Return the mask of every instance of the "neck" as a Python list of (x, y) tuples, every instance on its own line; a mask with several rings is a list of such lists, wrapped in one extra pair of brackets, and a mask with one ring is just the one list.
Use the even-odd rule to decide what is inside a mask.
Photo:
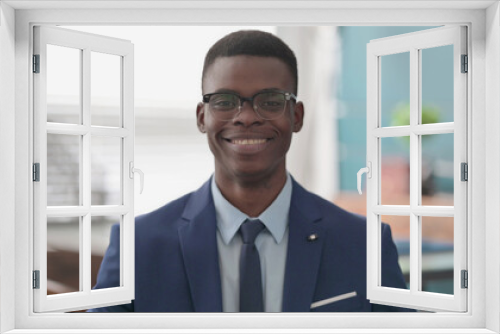
[(287, 176), (284, 168), (271, 176), (258, 178), (254, 177), (234, 178), (228, 177), (222, 173), (215, 171), (215, 181), (222, 194), (231, 204), (250, 217), (258, 217), (277, 197), (285, 185)]

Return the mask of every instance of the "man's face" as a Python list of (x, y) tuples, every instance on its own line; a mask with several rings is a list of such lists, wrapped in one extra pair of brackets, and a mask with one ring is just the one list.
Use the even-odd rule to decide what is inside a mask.
[[(214, 155), (216, 172), (224, 173), (228, 177), (249, 178), (272, 175), (285, 166), (285, 157), (291, 143), (292, 133), (300, 131), (303, 119), (303, 106), (301, 102), (288, 101), (285, 112), (278, 118), (273, 120), (265, 120), (259, 117), (252, 107), (251, 103), (245, 102), (241, 110), (232, 120), (224, 121), (216, 119), (207, 104), (200, 103), (197, 107), (197, 123), (201, 132), (207, 133), (209, 147)], [(293, 93), (294, 81), (286, 65), (280, 59), (269, 57), (243, 56), (220, 57), (207, 69), (203, 83), (203, 94), (219, 92), (232, 92), (244, 97), (250, 97), (263, 90), (273, 89)]]

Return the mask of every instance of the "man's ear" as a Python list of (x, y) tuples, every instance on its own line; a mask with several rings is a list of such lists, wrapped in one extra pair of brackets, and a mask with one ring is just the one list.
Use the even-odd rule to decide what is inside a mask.
[(296, 102), (292, 116), (293, 120), (293, 132), (299, 132), (301, 129), (303, 125), (304, 113), (304, 106), (302, 102)]
[(197, 104), (196, 113), (197, 121), (197, 125), (200, 132), (204, 133), (206, 132), (205, 127), (205, 113), (204, 104), (200, 102), (200, 103)]

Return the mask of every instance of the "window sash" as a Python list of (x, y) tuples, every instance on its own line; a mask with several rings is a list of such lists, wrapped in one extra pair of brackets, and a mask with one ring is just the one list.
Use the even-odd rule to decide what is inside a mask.
[[(370, 301), (375, 303), (434, 311), (467, 311), (467, 290), (461, 288), (461, 270), (467, 270), (467, 183), (460, 180), (460, 164), (467, 161), (466, 111), (467, 107), (467, 76), (460, 72), (461, 55), (466, 53), (466, 27), (453, 26), (432, 29), (370, 41), (367, 47), (367, 161), (372, 167), (372, 177), (367, 179), (367, 273), (367, 296)], [(454, 45), (454, 122), (430, 124), (419, 124), (421, 84), (420, 50), (444, 45)], [(454, 296), (421, 291), (421, 229), (418, 222), (422, 216), (454, 217)], [(419, 204), (421, 181), (421, 143), (419, 136), (425, 134), (441, 134), (454, 132), (454, 207), (435, 207), (423, 206)], [(390, 288), (381, 286), (381, 214), (410, 215), (410, 290)], [(380, 99), (381, 75), (380, 71), (381, 56), (400, 53), (409, 51), (410, 57), (410, 125), (398, 127), (381, 127), (381, 103)], [(410, 135), (410, 205), (381, 205), (381, 138)]]
[[(133, 180), (129, 174), (129, 165), (133, 162), (134, 132), (133, 97), (133, 45), (127, 41), (58, 28), (37, 25), (34, 29), (34, 54), (40, 54), (40, 73), (34, 74), (34, 161), (40, 163), (40, 182), (34, 183), (34, 270), (40, 270), (40, 289), (34, 289), (34, 312), (71, 311), (113, 304), (129, 303), (134, 297), (134, 229)], [(47, 82), (46, 63), (47, 45), (57, 45), (80, 50), (80, 100), (81, 124), (68, 124), (47, 122)], [(79, 271), (80, 291), (47, 296), (47, 221), (48, 217), (79, 217), (79, 258)], [(47, 206), (47, 134), (58, 134), (71, 135), (80, 137), (79, 165), (80, 205), (72, 206)], [(90, 94), (90, 58), (91, 52), (98, 52), (120, 56), (121, 75), (120, 127), (115, 128), (91, 125)], [(121, 249), (120, 272), (120, 287), (92, 291), (91, 282), (91, 216), (116, 215), (120, 216), (120, 245)], [(91, 144), (93, 136), (106, 136), (120, 138), (121, 143), (120, 147), (121, 191), (121, 205), (91, 205)]]

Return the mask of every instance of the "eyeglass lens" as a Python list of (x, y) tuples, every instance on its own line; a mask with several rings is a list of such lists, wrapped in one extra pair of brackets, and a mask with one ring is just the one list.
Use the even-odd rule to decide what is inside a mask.
[[(261, 118), (268, 120), (274, 119), (280, 116), (285, 109), (286, 103), (287, 101), (283, 93), (273, 92), (261, 92), (263, 93), (256, 94), (253, 99), (253, 108)], [(209, 106), (217, 118), (225, 120), (231, 120), (239, 111), (239, 107), (242, 106), (242, 101), (240, 97), (234, 94), (228, 93), (222, 93), (218, 94), (215, 94), (210, 97)]]

